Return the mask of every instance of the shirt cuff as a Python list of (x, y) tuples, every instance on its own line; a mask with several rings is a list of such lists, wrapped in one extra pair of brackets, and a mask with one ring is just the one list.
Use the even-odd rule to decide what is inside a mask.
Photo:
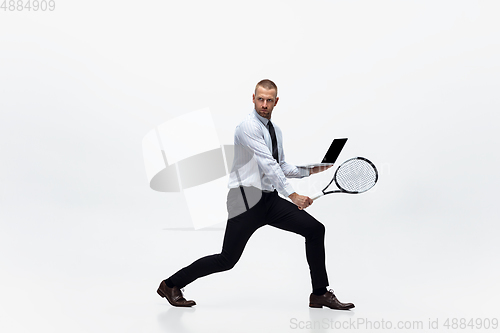
[(310, 176), (310, 169), (306, 168), (298, 168), (300, 176), (302, 177), (306, 177)]
[(286, 197), (289, 197), (292, 193), (296, 192), (295, 191), (291, 185), (289, 184), (287, 185), (286, 185), (283, 191), (283, 193), (279, 193)]

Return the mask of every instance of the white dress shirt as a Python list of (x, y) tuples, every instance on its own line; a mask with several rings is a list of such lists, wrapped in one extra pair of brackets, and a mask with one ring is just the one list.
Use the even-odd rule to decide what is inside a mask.
[(235, 151), (233, 165), (229, 179), (228, 188), (236, 188), (240, 186), (253, 186), (265, 191), (274, 191), (275, 188), (281, 195), (286, 197), (295, 192), (292, 187), (288, 182), (286, 178), (301, 178), (309, 176), (309, 169), (298, 168), (293, 165), (286, 163), (283, 148), (282, 131), (273, 121), (273, 125), (276, 133), (278, 147), (279, 165), (272, 155), (272, 142), (268, 127), (269, 120), (260, 116), (254, 109), (242, 123), (236, 127), (234, 138), (234, 145)]

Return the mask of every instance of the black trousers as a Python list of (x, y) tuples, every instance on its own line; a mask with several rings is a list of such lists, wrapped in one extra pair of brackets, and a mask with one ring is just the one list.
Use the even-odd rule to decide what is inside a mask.
[[(310, 271), (313, 290), (329, 286), (325, 264), (325, 257), (324, 240), (325, 226), (303, 210), (299, 210), (296, 205), (280, 197), (277, 192), (261, 192), (256, 188), (254, 192), (246, 190), (247, 195), (259, 191), (259, 199), (250, 204), (250, 209), (244, 209), (249, 206), (245, 196), (239, 188), (229, 190), (228, 199), (228, 206), (229, 218), (227, 224), (221, 253), (202, 257), (186, 267), (180, 270), (170, 277), (173, 284), (181, 288), (201, 277), (214, 273), (229, 270), (237, 263), (249, 238), (259, 228), (265, 225), (270, 225), (277, 228), (302, 235), (305, 239), (306, 256)], [(230, 214), (235, 211), (241, 211), (241, 214)]]

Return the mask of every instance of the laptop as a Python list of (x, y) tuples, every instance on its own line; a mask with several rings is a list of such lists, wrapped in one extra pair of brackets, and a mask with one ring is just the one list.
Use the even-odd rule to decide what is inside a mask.
[(297, 167), (310, 169), (319, 166), (330, 166), (334, 164), (348, 139), (346, 138), (342, 138), (340, 139), (334, 139), (325, 155), (323, 159), (320, 163), (314, 163), (303, 165), (298, 165)]

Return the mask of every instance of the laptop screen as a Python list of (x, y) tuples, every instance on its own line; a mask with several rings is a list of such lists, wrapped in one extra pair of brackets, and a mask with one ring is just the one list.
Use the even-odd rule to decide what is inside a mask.
[(343, 148), (345, 144), (348, 139), (346, 138), (343, 138), (339, 139), (334, 139), (330, 146), (321, 163), (335, 163), (335, 162)]

